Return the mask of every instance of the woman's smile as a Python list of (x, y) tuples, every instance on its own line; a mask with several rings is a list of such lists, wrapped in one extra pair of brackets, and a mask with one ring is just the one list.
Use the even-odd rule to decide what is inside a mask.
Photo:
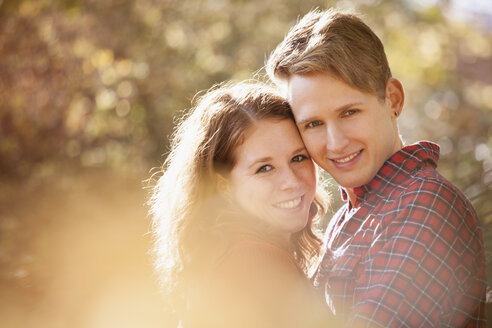
[(274, 204), (275, 207), (283, 209), (293, 209), (299, 207), (303, 199), (303, 196), (300, 197), (286, 201)]
[(288, 236), (303, 229), (308, 222), (311, 205), (313, 201), (316, 187), (316, 176), (314, 164), (306, 150), (293, 120), (287, 119), (278, 120), (272, 119), (266, 119), (254, 123), (246, 135), (245, 140), (235, 151), (235, 164), (231, 172), (229, 185), (230, 195), (239, 207), (253, 217), (266, 223), (274, 230), (283, 235)]

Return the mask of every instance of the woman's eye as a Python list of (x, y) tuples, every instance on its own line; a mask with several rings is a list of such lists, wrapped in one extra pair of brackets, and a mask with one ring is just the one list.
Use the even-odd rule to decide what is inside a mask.
[(305, 155), (297, 155), (293, 157), (292, 160), (294, 162), (300, 162), (309, 158)]
[(273, 168), (269, 165), (264, 165), (260, 167), (256, 172), (257, 173), (264, 173), (268, 172)]
[(309, 123), (305, 126), (308, 128), (313, 128), (322, 124), (322, 122), (320, 121), (313, 121)]

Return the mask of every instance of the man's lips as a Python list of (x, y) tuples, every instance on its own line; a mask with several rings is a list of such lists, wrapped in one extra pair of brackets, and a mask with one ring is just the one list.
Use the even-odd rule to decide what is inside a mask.
[(360, 154), (362, 150), (360, 150), (358, 151), (353, 153), (346, 156), (344, 157), (334, 158), (330, 159), (336, 163), (341, 164), (343, 164), (349, 162), (359, 155)]

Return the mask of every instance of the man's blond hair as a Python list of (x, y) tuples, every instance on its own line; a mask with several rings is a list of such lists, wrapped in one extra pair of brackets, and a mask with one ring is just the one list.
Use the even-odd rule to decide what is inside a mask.
[(380, 99), (384, 99), (387, 80), (391, 77), (391, 73), (382, 43), (372, 30), (358, 17), (352, 13), (341, 12), (331, 9), (326, 11), (313, 10), (307, 14), (292, 28), (284, 39), (271, 54), (266, 66), (267, 73), (272, 80), (278, 84), (287, 81), (294, 73), (299, 75), (318, 72), (327, 73), (340, 79), (352, 87), (371, 94), (377, 95)]

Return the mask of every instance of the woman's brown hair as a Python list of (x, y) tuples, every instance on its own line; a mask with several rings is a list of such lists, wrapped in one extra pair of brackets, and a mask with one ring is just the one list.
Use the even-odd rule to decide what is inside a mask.
[[(227, 201), (222, 198), (217, 188), (217, 176), (227, 176), (234, 164), (233, 151), (242, 143), (249, 128), (257, 121), (265, 119), (293, 119), (289, 105), (277, 91), (268, 85), (257, 82), (243, 82), (238, 84), (228, 83), (213, 88), (195, 100), (195, 106), (180, 119), (171, 140), (170, 151), (160, 171), (160, 176), (152, 190), (153, 192), (149, 202), (151, 214), (153, 218), (153, 231), (155, 239), (155, 257), (157, 270), (160, 274), (165, 291), (170, 294), (172, 302), (183, 299), (183, 292), (186, 288), (188, 273), (203, 257), (207, 243), (202, 242), (209, 236), (211, 240), (226, 222), (228, 215), (222, 215), (227, 206)], [(313, 216), (305, 228), (291, 237), (295, 256), (300, 269), (307, 275), (319, 256), (321, 241), (313, 231), (312, 222), (325, 214), (327, 198), (320, 186), (313, 205)]]

